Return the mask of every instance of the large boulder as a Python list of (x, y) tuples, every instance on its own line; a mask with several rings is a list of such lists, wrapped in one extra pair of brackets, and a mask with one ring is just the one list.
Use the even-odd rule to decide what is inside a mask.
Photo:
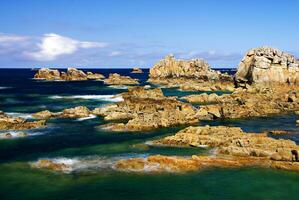
[(39, 79), (52, 80), (59, 80), (60, 78), (60, 72), (58, 70), (54, 70), (46, 68), (41, 68), (43, 69), (39, 69), (37, 73), (34, 76), (35, 79)]
[(237, 86), (246, 86), (246, 84), (259, 83), (278, 83), (299, 84), (299, 61), (292, 55), (270, 47), (262, 47), (260, 48), (252, 49), (248, 51), (240, 63), (237, 72), (235, 76), (235, 82)]
[(135, 85), (139, 84), (138, 80), (136, 79), (134, 79), (129, 76), (121, 76), (120, 74), (114, 73), (113, 74), (109, 74), (109, 77), (106, 79), (104, 81), (105, 84), (114, 85)]

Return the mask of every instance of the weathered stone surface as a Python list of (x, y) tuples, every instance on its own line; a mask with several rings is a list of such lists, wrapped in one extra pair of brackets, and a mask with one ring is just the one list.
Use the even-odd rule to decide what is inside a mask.
[(139, 84), (138, 80), (136, 79), (134, 79), (128, 76), (122, 76), (116, 73), (112, 74), (109, 74), (109, 77), (106, 79), (104, 81), (105, 84), (114, 85), (135, 85)]
[(139, 68), (133, 68), (132, 72), (130, 73), (143, 73), (143, 71)]
[(61, 112), (51, 112), (48, 110), (38, 112), (33, 114), (32, 116), (37, 119), (42, 119), (59, 118), (80, 118), (89, 117), (91, 113), (89, 109), (87, 107), (83, 106), (77, 106), (77, 107), (66, 109), (65, 109)]
[(294, 58), (294, 56), (276, 49), (269, 47), (260, 47), (262, 48), (251, 49), (244, 57), (238, 67), (238, 70), (235, 76), (236, 85), (244, 87), (246, 84), (259, 83), (282, 83), (295, 84), (299, 85), (299, 61)]
[(218, 102), (225, 96), (230, 96), (228, 95), (222, 95), (220, 96), (214, 93), (210, 94), (205, 93), (197, 95), (189, 95), (181, 98), (183, 99), (187, 101), (187, 102), (194, 103), (205, 103)]
[(299, 162), (298, 154), (299, 150), (299, 146), (296, 145), (296, 143), (290, 140), (279, 140), (268, 137), (267, 134), (248, 133), (244, 133), (240, 128), (236, 127), (214, 126), (216, 127), (204, 126), (202, 127), (189, 127), (179, 132), (173, 136), (169, 136), (164, 138), (160, 140), (154, 141), (153, 144), (160, 145), (158, 144), (165, 145), (205, 147), (217, 147), (217, 153), (235, 156), (244, 156), (265, 157), (272, 160), (283, 161), (287, 161), (291, 162), (294, 161)]
[[(257, 87), (252, 88), (243, 90), (239, 89), (233, 93), (228, 95), (222, 95), (217, 97), (216, 104), (210, 105), (201, 105), (197, 113), (197, 117), (200, 119), (204, 119), (209, 120), (217, 118), (242, 118), (251, 117), (266, 116), (270, 114), (275, 114), (298, 110), (299, 108), (299, 91), (297, 86), (285, 86), (281, 85), (273, 88)], [(201, 100), (191, 96), (191, 98), (186, 97), (187, 100), (200, 100), (200, 102), (209, 103), (209, 97), (205, 96), (205, 99), (200, 96)]]
[(75, 68), (68, 68), (67, 70), (66, 77), (61, 79), (64, 79), (62, 80), (71, 81), (78, 81), (87, 80), (87, 75), (81, 70), (79, 70)]
[(0, 130), (19, 130), (37, 128), (44, 127), (45, 125), (45, 120), (35, 121), (30, 122), (25, 119), (21, 118), (15, 118), (11, 117), (0, 111)]
[(128, 92), (122, 94), (124, 101), (115, 104), (100, 108), (94, 110), (93, 113), (104, 117), (105, 120), (116, 120), (125, 119), (130, 120), (126, 123), (120, 123), (104, 125), (103, 128), (120, 131), (120, 130), (127, 131), (135, 131), (148, 130), (160, 127), (167, 127), (180, 124), (189, 124), (194, 123), (198, 121), (195, 117), (196, 110), (189, 104), (183, 103), (178, 101), (172, 97), (165, 97), (160, 89), (147, 90), (142, 87), (136, 87), (134, 88), (129, 88)]

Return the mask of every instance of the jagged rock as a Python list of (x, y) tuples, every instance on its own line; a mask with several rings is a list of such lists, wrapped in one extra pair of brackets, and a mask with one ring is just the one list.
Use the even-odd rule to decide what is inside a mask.
[(143, 73), (143, 71), (139, 68), (133, 68), (132, 72), (130, 73)]
[(105, 84), (114, 85), (134, 85), (139, 84), (138, 80), (136, 79), (134, 79), (128, 76), (122, 76), (116, 73), (112, 74), (109, 74), (109, 77), (106, 79), (104, 81)]
[(260, 47), (262, 48), (251, 49), (244, 57), (238, 67), (237, 72), (235, 76), (235, 82), (237, 86), (245, 87), (246, 84), (259, 83), (278, 83), (299, 84), (299, 61), (294, 58), (294, 56), (276, 49), (269, 47)]
[(87, 107), (83, 106), (77, 106), (77, 107), (66, 109), (65, 109), (61, 112), (51, 112), (48, 110), (42, 111), (35, 113), (32, 115), (34, 118), (41, 119), (60, 118), (80, 118), (89, 117), (91, 113), (89, 109)]
[(92, 80), (100, 80), (105, 78), (105, 76), (99, 73), (97, 73), (87, 72), (87, 79)]
[(217, 102), (221, 99), (219, 98), (223, 98), (224, 95), (220, 96), (214, 93), (210, 94), (205, 93), (197, 95), (189, 95), (181, 98), (183, 99), (187, 101), (187, 102), (194, 103), (204, 103)]
[(63, 80), (70, 81), (76, 81), (87, 80), (87, 75), (81, 70), (79, 70), (75, 68), (68, 68), (67, 71), (65, 79), (64, 77)]
[(189, 124), (194, 123), (198, 121), (195, 117), (196, 110), (190, 104), (179, 102), (175, 98), (171, 97), (165, 97), (160, 89), (147, 90), (142, 87), (137, 87), (133, 88), (129, 88), (128, 92), (122, 94), (124, 101), (117, 103), (113, 105), (109, 105), (105, 107), (95, 109), (92, 114), (97, 114), (104, 117), (105, 120), (116, 120), (125, 119), (130, 120), (126, 123), (117, 123), (105, 125), (104, 124), (103, 128), (112, 130), (121, 131), (137, 131), (148, 130), (160, 127), (167, 127), (180, 124)]
[(236, 127), (214, 126), (215, 127), (206, 126), (201, 127), (189, 127), (180, 131), (175, 135), (166, 137), (152, 142), (155, 145), (183, 146), (212, 147), (217, 148), (217, 153), (222, 154), (234, 156), (251, 157), (264, 157), (268, 159), (279, 161), (295, 162), (299, 162), (298, 154), (299, 150), (299, 146), (296, 145), (296, 143), (290, 140), (274, 139), (267, 136), (267, 134), (248, 133), (244, 133), (240, 128)]
[(39, 69), (37, 73), (34, 76), (35, 79), (39, 79), (52, 80), (60, 80), (60, 72), (57, 70), (53, 70), (46, 68), (41, 68), (43, 69)]
[(15, 118), (11, 117), (0, 111), (0, 130), (19, 130), (37, 128), (44, 127), (45, 125), (45, 120), (35, 121), (30, 122), (25, 119), (21, 118)]

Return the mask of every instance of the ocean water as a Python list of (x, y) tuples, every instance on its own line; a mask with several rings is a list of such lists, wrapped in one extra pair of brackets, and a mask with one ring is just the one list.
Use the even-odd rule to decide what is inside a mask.
[[(84, 119), (54, 119), (49, 121), (47, 128), (24, 131), (30, 135), (24, 138), (0, 139), (0, 199), (45, 200), (70, 199), (170, 199), (174, 200), (191, 199), (298, 199), (299, 173), (295, 172), (256, 168), (236, 169), (210, 169), (192, 173), (178, 174), (164, 173), (160, 174), (144, 173), (133, 173), (116, 171), (111, 167), (115, 161), (122, 158), (141, 157), (157, 154), (186, 156), (196, 154), (209, 154), (209, 149), (148, 147), (143, 144), (150, 140), (172, 134), (184, 128), (185, 126), (166, 128), (140, 133), (115, 133), (102, 130), (97, 127), (105, 123), (101, 118), (92, 116)], [(38, 81), (32, 79), (34, 72), (28, 69), (0, 69), (0, 110), (14, 116), (20, 116), (31, 120), (31, 113), (43, 110), (59, 111), (66, 108), (82, 105), (93, 108), (121, 100), (110, 98), (114, 95), (126, 91), (127, 87), (112, 87), (104, 85), (101, 81), (58, 82)], [(296, 116), (292, 114), (284, 114), (286, 115), (236, 120), (201, 121), (198, 125), (216, 125), (239, 126), (244, 130), (250, 132), (261, 132), (276, 129), (289, 131), (293, 134), (279, 137), (286, 139), (290, 139), (299, 143), (299, 128), (295, 124)], [(30, 163), (42, 158), (46, 158), (69, 163), (74, 170), (70, 173), (59, 173), (41, 169), (32, 168)], [(148, 70), (143, 74), (130, 74), (130, 70), (124, 69), (102, 70), (91, 70), (106, 75), (115, 72), (140, 79), (142, 85), (149, 85), (157, 87), (146, 82), (148, 75)], [(165, 95), (179, 97), (190, 94), (198, 94), (202, 92), (181, 91), (176, 88), (162, 88)]]

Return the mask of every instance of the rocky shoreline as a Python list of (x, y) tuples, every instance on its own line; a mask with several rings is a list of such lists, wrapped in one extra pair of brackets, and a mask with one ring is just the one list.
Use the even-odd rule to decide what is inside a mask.
[[(94, 115), (102, 118), (107, 122), (99, 128), (111, 131), (134, 132), (143, 133), (154, 129), (182, 125), (197, 125), (202, 120), (234, 119), (265, 116), (290, 112), (298, 114), (299, 110), (299, 61), (291, 55), (273, 48), (263, 47), (254, 49), (246, 53), (239, 66), (235, 76), (228, 75), (211, 69), (208, 63), (201, 59), (187, 60), (179, 60), (170, 55), (156, 63), (150, 70), (148, 82), (159, 87), (152, 89), (140, 86), (129, 87), (127, 92), (121, 93), (123, 101), (110, 104), (90, 110), (86, 107), (80, 106), (54, 113), (47, 110), (33, 114), (33, 118), (47, 120), (53, 118), (83, 118)], [(196, 155), (189, 157), (152, 155), (142, 158), (138, 157), (118, 160), (113, 167), (118, 170), (132, 171), (175, 172), (185, 172), (198, 170), (211, 167), (244, 167), (255, 166), (259, 167), (292, 170), (299, 171), (299, 161), (298, 154), (299, 148), (296, 143), (290, 140), (275, 139), (270, 136), (288, 134), (285, 130), (276, 130), (266, 133), (247, 133), (236, 127), (214, 126), (190, 126), (173, 135), (149, 142), (151, 146), (168, 146), (198, 148), (212, 148), (215, 154), (206, 156)], [(226, 94), (206, 93), (185, 96), (180, 98), (165, 96), (159, 86), (174, 87), (182, 90), (203, 91), (210, 92), (217, 91), (226, 92)], [(139, 80), (117, 74), (110, 74), (108, 78), (104, 79), (104, 84), (115, 85), (139, 85)], [(47, 71), (48, 76), (42, 76), (42, 70), (37, 77), (49, 77), (49, 79), (78, 80), (85, 76), (80, 76), (81, 72), (67, 73), (66, 78), (56, 71)], [(57, 171), (63, 171), (67, 166), (44, 160), (36, 164), (41, 168), (45, 168)], [(142, 73), (140, 69), (134, 69), (131, 73)], [(200, 104), (196, 108), (193, 103)], [(97, 77), (97, 75), (89, 74), (91, 76)]]

